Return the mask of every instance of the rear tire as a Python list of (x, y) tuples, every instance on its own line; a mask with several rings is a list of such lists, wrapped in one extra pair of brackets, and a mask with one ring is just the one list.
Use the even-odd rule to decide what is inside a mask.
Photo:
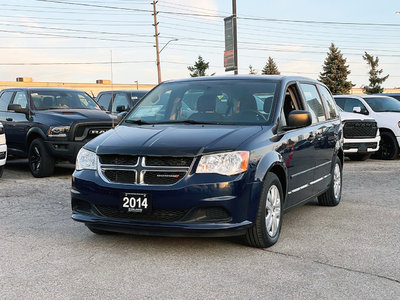
[(246, 241), (250, 246), (260, 248), (266, 248), (275, 244), (279, 239), (282, 223), (282, 216), (283, 210), (282, 210), (284, 198), (283, 197), (283, 192), (281, 183), (278, 177), (272, 173), (268, 173), (264, 182), (263, 188), (259, 202), (259, 204), (256, 221), (253, 227), (249, 228), (246, 235)]
[(342, 190), (343, 174), (342, 164), (339, 158), (337, 156), (335, 162), (331, 176), (332, 177), (330, 186), (328, 190), (318, 197), (318, 201), (319, 205), (324, 206), (334, 206), (338, 205), (341, 199), (342, 194)]
[(381, 132), (381, 136), (380, 147), (377, 153), (377, 157), (384, 160), (390, 160), (397, 159), (399, 155), (399, 146), (395, 137), (393, 133), (392, 132), (384, 131), (385, 132)]
[(46, 148), (42, 139), (38, 138), (33, 140), (29, 148), (28, 156), (29, 164), (29, 168), (33, 176), (39, 178), (50, 176), (53, 174), (55, 165), (55, 160), (48, 152)]
[(350, 155), (346, 155), (350, 160), (355, 161), (364, 161), (370, 158), (371, 156), (371, 154), (348, 154)]

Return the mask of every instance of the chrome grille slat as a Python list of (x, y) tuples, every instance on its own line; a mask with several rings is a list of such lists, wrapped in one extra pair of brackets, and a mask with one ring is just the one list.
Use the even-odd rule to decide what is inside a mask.
[[(118, 164), (109, 164), (111, 163), (104, 164), (100, 163), (105, 161), (100, 154), (98, 157), (98, 173), (103, 180), (110, 183), (116, 183), (138, 185), (163, 185), (163, 186), (176, 184), (184, 178), (188, 174), (193, 162), (194, 158), (185, 157), (184, 159), (167, 157), (165, 158), (169, 161), (162, 166), (151, 165), (151, 166), (146, 165), (146, 156), (130, 156), (133, 157), (137, 157), (136, 164), (126, 164), (127, 160), (125, 154), (124, 158), (119, 159), (118, 154), (113, 157), (111, 155), (107, 155), (107, 162), (113, 161), (122, 163)], [(131, 172), (135, 172), (135, 179), (132, 183), (124, 177), (118, 177), (114, 174), (124, 174), (128, 176)], [(170, 166), (171, 162), (177, 161), (180, 165), (184, 163), (188, 166)], [(162, 164), (163, 157), (158, 157), (152, 161), (162, 162), (159, 164)], [(115, 178), (119, 178), (121, 179), (116, 181)], [(110, 173), (113, 177), (110, 178)]]

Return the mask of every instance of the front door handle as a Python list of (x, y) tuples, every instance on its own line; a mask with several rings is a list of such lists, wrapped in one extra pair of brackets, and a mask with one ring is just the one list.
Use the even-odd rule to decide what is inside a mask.
[(13, 118), (6, 118), (6, 121), (11, 121), (9, 122), (13, 121)]

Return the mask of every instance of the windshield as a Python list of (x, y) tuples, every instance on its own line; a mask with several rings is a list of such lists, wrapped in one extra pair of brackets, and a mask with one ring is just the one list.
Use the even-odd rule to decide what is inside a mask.
[(377, 97), (375, 98), (371, 97), (367, 97), (369, 98), (364, 98), (364, 99), (372, 109), (376, 112), (400, 112), (400, 102), (397, 100), (393, 98), (389, 97)]
[(129, 123), (135, 122), (155, 124), (156, 123), (188, 123), (219, 124), (269, 124), (272, 118), (271, 114), (272, 110), (278, 83), (273, 81), (259, 80), (237, 80), (223, 79), (221, 80), (187, 81), (179, 82), (171, 82), (162, 84), (146, 95), (143, 99), (126, 118), (125, 121)]
[(31, 95), (32, 102), (34, 107), (39, 110), (60, 109), (100, 109), (93, 99), (85, 93), (77, 91), (53, 90), (47, 91), (32, 91), (30, 95)]

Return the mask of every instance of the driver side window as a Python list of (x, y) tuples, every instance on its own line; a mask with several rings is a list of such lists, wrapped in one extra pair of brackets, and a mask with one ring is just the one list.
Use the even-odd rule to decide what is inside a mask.
[(300, 110), (302, 107), (299, 95), (299, 92), (297, 87), (296, 84), (291, 84), (287, 89), (285, 93), (283, 102), (282, 107), (280, 120), (281, 126), (286, 126), (287, 124), (288, 117), (290, 112), (294, 110)]

